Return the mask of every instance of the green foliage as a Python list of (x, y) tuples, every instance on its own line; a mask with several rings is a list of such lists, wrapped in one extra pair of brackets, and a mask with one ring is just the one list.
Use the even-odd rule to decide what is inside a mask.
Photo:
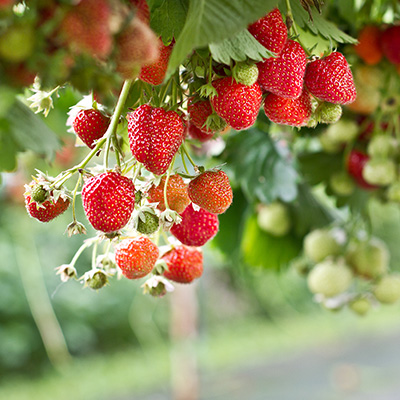
[(289, 202), (296, 198), (297, 192), (297, 185), (298, 175), (292, 162), (288, 156), (288, 151), (282, 145), (273, 141), (268, 133), (262, 131), (257, 128), (252, 128), (247, 131), (235, 133), (229, 137), (226, 149), (223, 154), (223, 158), (231, 167), (237, 181), (246, 195), (251, 200), (258, 200), (264, 203), (269, 203), (279, 198), (285, 202)]
[(167, 77), (172, 75), (185, 58), (193, 49), (205, 46), (211, 43), (217, 43), (236, 34), (272, 9), (276, 2), (272, 0), (191, 0), (185, 24), (177, 40), (169, 62)]
[(302, 29), (306, 30), (310, 30), (313, 34), (322, 36), (327, 39), (330, 39), (339, 43), (349, 43), (354, 44), (358, 41), (349, 35), (342, 31), (330, 21), (328, 21), (323, 17), (314, 9), (312, 9), (312, 13), (313, 21), (310, 21), (309, 15), (302, 7), (298, 0), (290, 0), (293, 16), (295, 23), (299, 25)]
[(24, 104), (17, 99), (9, 109), (6, 118), (0, 120), (0, 170), (10, 171), (16, 167), (16, 155), (18, 151), (32, 150), (39, 155), (43, 155), (50, 159), (54, 156), (56, 150), (60, 149), (60, 142), (57, 136), (40, 117), (36, 115)]
[(171, 43), (172, 39), (178, 37), (185, 23), (187, 13), (189, 4), (189, 0), (159, 0), (152, 3), (151, 8), (151, 19), (150, 23), (151, 27), (163, 40), (165, 44)]
[(251, 35), (247, 29), (246, 29), (231, 37), (225, 39), (218, 43), (211, 43), (209, 46), (213, 59), (218, 62), (229, 65), (233, 59), (233, 61), (244, 61), (248, 58), (256, 62), (261, 61), (266, 58), (273, 56), (273, 53), (268, 50), (263, 46)]
[(243, 254), (243, 259), (246, 264), (256, 267), (261, 267), (267, 269), (273, 269), (277, 270), (288, 264), (291, 260), (297, 257), (302, 247), (302, 240), (292, 234), (289, 234), (282, 237), (275, 237), (261, 230), (258, 225), (256, 215), (252, 215), (247, 221), (243, 234), (243, 238), (241, 246)]

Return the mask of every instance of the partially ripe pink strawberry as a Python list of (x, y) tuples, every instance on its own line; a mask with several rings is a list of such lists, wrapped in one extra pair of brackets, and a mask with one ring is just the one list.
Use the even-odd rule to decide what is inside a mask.
[(400, 24), (395, 26), (391, 26), (382, 32), (380, 39), (381, 43), (381, 47), (384, 54), (389, 61), (394, 64), (400, 64)]
[[(177, 174), (174, 174), (169, 177), (167, 187), (167, 199), (169, 208), (179, 213), (183, 212), (190, 202), (188, 194), (188, 186), (183, 180), (181, 176)], [(149, 188), (148, 193), (148, 201), (151, 203), (158, 203), (157, 207), (160, 211), (164, 211), (166, 209), (164, 199), (164, 188), (166, 179), (165, 175), (161, 180), (158, 186), (153, 185)]]
[(290, 99), (278, 96), (274, 94), (268, 94), (264, 101), (264, 110), (266, 115), (272, 122), (285, 125), (301, 127), (306, 125), (312, 113), (312, 106), (310, 94), (305, 89), (299, 98), (294, 99)]
[(143, 277), (150, 273), (154, 267), (159, 255), (159, 249), (151, 240), (142, 236), (135, 238), (128, 238), (121, 241), (115, 248), (115, 259), (116, 263), (121, 270), (124, 276), (129, 279), (138, 279)]
[(340, 52), (332, 52), (331, 54), (323, 58), (315, 60), (307, 65), (304, 81), (306, 86), (312, 95), (322, 100), (337, 104), (348, 104), (354, 102), (356, 98), (356, 90), (353, 79), (352, 73), (345, 57)]
[(139, 79), (150, 84), (155, 85), (159, 85), (163, 83), (167, 69), (170, 56), (174, 43), (172, 43), (168, 46), (164, 45), (161, 39), (158, 39), (159, 47), (159, 55), (155, 62), (148, 64), (143, 65), (140, 71)]
[(135, 205), (135, 190), (134, 185), (130, 179), (115, 172), (106, 172), (89, 178), (85, 183), (82, 190), (82, 200), (85, 213), (90, 223), (95, 229), (106, 233), (120, 230), (128, 223)]
[(82, 109), (75, 118), (73, 122), (73, 128), (78, 137), (91, 149), (95, 147), (95, 141), (103, 137), (108, 127), (110, 122), (110, 118), (101, 113), (99, 110), (93, 109)]
[(365, 180), (363, 176), (363, 171), (366, 163), (369, 161), (370, 157), (366, 154), (360, 151), (353, 149), (350, 153), (346, 162), (347, 171), (353, 178), (358, 185), (364, 189), (369, 189), (369, 190), (378, 188), (378, 186), (372, 185)]
[(217, 215), (225, 212), (231, 204), (233, 199), (233, 195), (228, 176), (224, 171), (219, 170), (217, 171), (206, 171), (190, 181), (188, 188), (189, 197), (192, 201), (194, 203), (207, 211)]
[(167, 111), (162, 108), (154, 108), (146, 104), (137, 108), (134, 112), (129, 114), (128, 119), (128, 128), (130, 148), (137, 161), (141, 162), (147, 170), (157, 175), (161, 175), (166, 172), (174, 156), (178, 150), (183, 140), (184, 134), (184, 125), (180, 116), (174, 111)]
[(166, 262), (168, 269), (163, 274), (166, 278), (179, 283), (190, 283), (195, 279), (201, 277), (203, 270), (203, 255), (196, 247), (189, 247), (182, 245), (180, 245), (175, 247), (162, 256), (162, 260)]
[(258, 83), (248, 86), (238, 83), (231, 77), (226, 77), (212, 82), (213, 87), (217, 90), (217, 94), (211, 98), (211, 102), (217, 114), (226, 121), (228, 125), (237, 130), (247, 129), (255, 123), (261, 105), (262, 97), (262, 93)]
[(118, 35), (116, 43), (116, 55), (115, 59), (116, 63), (116, 69), (123, 78), (128, 79), (136, 78), (140, 71), (141, 65), (155, 62), (159, 56), (159, 44), (156, 36), (149, 26), (138, 18), (134, 18), (126, 28)]
[(259, 71), (258, 83), (263, 90), (270, 92), (282, 97), (291, 98), (296, 98), (300, 96), (302, 91), (304, 78), (307, 62), (307, 55), (299, 43), (292, 40), (288, 40), (279, 56), (275, 58), (269, 58), (257, 64)]
[(112, 37), (110, 27), (111, 10), (107, 0), (82, 0), (76, 5), (72, 6), (65, 16), (61, 23), (61, 30), (70, 45), (81, 51), (87, 52), (94, 56), (104, 58), (109, 55), (112, 49)]
[(282, 16), (278, 8), (275, 8), (269, 13), (248, 27), (249, 32), (265, 47), (269, 50), (277, 54), (280, 54), (287, 40), (288, 33), (287, 28), (282, 18)]
[(182, 244), (189, 246), (202, 246), (210, 240), (217, 234), (219, 227), (219, 223), (218, 216), (207, 211), (201, 208), (196, 212), (192, 204), (191, 204), (179, 215), (183, 218), (180, 224), (175, 223), (171, 228), (170, 231)]

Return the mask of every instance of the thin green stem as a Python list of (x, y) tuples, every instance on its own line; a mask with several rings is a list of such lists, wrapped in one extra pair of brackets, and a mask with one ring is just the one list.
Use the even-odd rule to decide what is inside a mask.
[(78, 250), (75, 254), (73, 258), (70, 263), (71, 266), (75, 266), (75, 264), (78, 259), (85, 249), (91, 246), (93, 242), (93, 239), (87, 239), (89, 240), (85, 240), (85, 241)]
[(169, 206), (167, 196), (167, 187), (170, 175), (175, 161), (175, 157), (176, 157), (175, 155), (167, 171), (166, 179), (165, 180), (163, 192), (165, 208), (169, 210)]
[(189, 172), (187, 167), (186, 162), (184, 155), (184, 152), (182, 151), (180, 152), (181, 154), (182, 163), (187, 174), (189, 175)]
[(106, 141), (115, 133), (119, 122), (119, 119), (121, 115), (132, 83), (132, 79), (125, 81), (122, 88), (110, 123), (106, 132), (102, 138), (98, 141), (96, 145), (86, 157), (78, 164), (66, 171), (65, 175), (61, 175), (59, 179), (52, 183), (52, 187), (59, 185), (61, 185), (80, 169), (84, 168), (103, 146)]
[(312, 55), (305, 45), (303, 45), (299, 36), (299, 32), (298, 32), (296, 24), (294, 20), (291, 6), (290, 1), (291, 0), (285, 0), (286, 5), (287, 9), (287, 17), (290, 18), (291, 22), (291, 28), (293, 31), (295, 37), (296, 35), (296, 39), (300, 44), (308, 56), (310, 56)]
[(195, 170), (196, 171), (198, 167), (197, 166), (190, 155), (184, 144), (182, 144), (181, 147), (186, 156), (187, 157), (194, 168)]
[(92, 269), (96, 269), (96, 260), (97, 254), (98, 242), (97, 240), (94, 244), (92, 252), (92, 261), (91, 266), (92, 264)]
[(77, 191), (81, 183), (82, 179), (82, 175), (80, 174), (75, 187), (74, 189), (73, 196), (72, 207), (72, 211), (73, 221), (76, 222), (76, 212), (75, 208), (76, 200)]

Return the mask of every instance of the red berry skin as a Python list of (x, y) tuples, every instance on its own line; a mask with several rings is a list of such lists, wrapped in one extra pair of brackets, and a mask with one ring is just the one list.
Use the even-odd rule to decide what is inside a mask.
[(394, 64), (400, 64), (400, 25), (395, 25), (397, 26), (392, 26), (388, 28), (382, 33), (380, 38), (381, 42), (381, 47), (384, 54), (389, 61)]
[(60, 196), (54, 203), (54, 199), (49, 199), (40, 204), (37, 203), (31, 199), (31, 195), (27, 194), (25, 197), (25, 203), (28, 214), (32, 217), (42, 222), (48, 222), (52, 220), (66, 211), (69, 206), (70, 202), (69, 198), (64, 199)]
[(179, 215), (183, 218), (180, 224), (175, 224), (171, 227), (170, 232), (183, 244), (190, 246), (202, 246), (210, 240), (217, 234), (219, 227), (219, 223), (218, 216), (207, 211), (201, 208), (196, 212), (191, 204)]
[(129, 279), (139, 279), (149, 274), (154, 267), (159, 255), (159, 249), (151, 240), (145, 237), (139, 237), (135, 238), (128, 238), (121, 241), (115, 248), (115, 259), (116, 263), (121, 270), (124, 276)]
[[(169, 208), (179, 213), (183, 212), (190, 202), (190, 199), (188, 195), (188, 186), (178, 174), (170, 175), (167, 186), (167, 197)], [(164, 211), (166, 209), (164, 201), (164, 188), (166, 179), (165, 176), (161, 179), (159, 186), (152, 185), (148, 191), (148, 201), (152, 203), (160, 203), (156, 206), (160, 211)]]
[(231, 77), (226, 77), (212, 82), (213, 87), (217, 90), (217, 94), (210, 99), (216, 113), (227, 122), (228, 125), (237, 130), (247, 129), (255, 123), (262, 101), (262, 92), (257, 82), (250, 86), (248, 86), (238, 83)]
[(333, 52), (326, 57), (316, 60), (308, 64), (304, 79), (305, 84), (311, 94), (321, 100), (336, 104), (348, 104), (354, 102), (356, 98), (356, 90), (352, 73), (345, 57), (340, 52)]
[(347, 171), (353, 178), (358, 185), (359, 186), (364, 189), (370, 190), (378, 188), (378, 186), (372, 185), (365, 181), (363, 177), (363, 170), (365, 165), (370, 158), (367, 154), (357, 150), (352, 150), (349, 155), (346, 163)]
[(275, 58), (269, 58), (257, 64), (259, 72), (258, 83), (263, 90), (270, 92), (282, 97), (291, 98), (296, 98), (301, 95), (303, 87), (303, 83), (307, 62), (307, 55), (299, 43), (292, 40), (288, 40), (279, 56)]
[(135, 158), (144, 165), (147, 170), (157, 175), (161, 175), (166, 172), (174, 156), (182, 143), (184, 136), (184, 125), (180, 116), (174, 111), (166, 111), (162, 108), (154, 108), (146, 104), (137, 108), (134, 112), (129, 114), (128, 119), (128, 128), (130, 148)]
[(93, 149), (95, 145), (95, 141), (103, 137), (110, 123), (110, 119), (98, 110), (94, 109), (82, 109), (75, 118), (73, 122), (73, 128), (78, 137), (90, 148)]
[(200, 278), (203, 272), (203, 255), (197, 248), (181, 245), (175, 247), (161, 257), (166, 262), (168, 269), (162, 274), (168, 279), (178, 283), (183, 283), (185, 284), (190, 283), (195, 279)]
[(108, 56), (112, 49), (112, 36), (109, 23), (111, 15), (111, 10), (107, 0), (81, 0), (78, 4), (72, 7), (66, 14), (61, 23), (61, 30), (70, 45), (81, 51), (87, 52), (96, 57), (104, 58)]
[(288, 33), (287, 28), (282, 18), (282, 16), (278, 8), (275, 8), (269, 13), (248, 27), (249, 32), (254, 36), (256, 40), (269, 50), (276, 54), (280, 54), (284, 47), (287, 40)]
[(139, 79), (150, 84), (155, 85), (159, 85), (163, 83), (167, 69), (170, 56), (173, 46), (173, 42), (168, 46), (164, 45), (161, 39), (157, 39), (159, 40), (159, 55), (156, 61), (150, 64), (143, 65), (140, 71)]
[(267, 95), (264, 101), (264, 110), (267, 117), (274, 123), (279, 124), (299, 127), (307, 125), (307, 123), (312, 113), (312, 104), (310, 95), (307, 90), (304, 90), (300, 97), (293, 99), (284, 98), (271, 93)]
[(225, 172), (220, 170), (218, 171), (207, 171), (198, 176), (191, 181), (188, 186), (188, 191), (189, 197), (192, 201), (194, 203), (210, 213), (217, 214), (223, 213), (228, 209), (232, 202), (233, 198), (233, 193), (229, 181), (229, 179)]
[(90, 223), (95, 229), (106, 233), (120, 230), (128, 223), (135, 205), (135, 189), (134, 185), (130, 179), (115, 172), (106, 172), (89, 178), (85, 183), (82, 190), (82, 200), (85, 213)]
[(201, 142), (206, 142), (210, 140), (214, 137), (215, 133), (213, 132), (208, 133), (198, 128), (194, 125), (190, 123), (189, 122), (188, 128), (188, 132), (189, 136), (193, 139), (195, 139)]
[(204, 100), (206, 101), (189, 102), (188, 106), (188, 110), (190, 118), (190, 123), (202, 131), (209, 134), (215, 134), (212, 130), (206, 127), (206, 120), (213, 112), (211, 104), (209, 100)]

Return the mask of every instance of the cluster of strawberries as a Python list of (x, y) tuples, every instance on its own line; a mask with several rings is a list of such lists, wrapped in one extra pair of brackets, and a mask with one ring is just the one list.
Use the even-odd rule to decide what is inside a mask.
[[(143, 104), (127, 114), (129, 146), (133, 157), (133, 163), (124, 162), (113, 170), (91, 174), (83, 170), (89, 160), (105, 147), (106, 160), (120, 116), (116, 113), (110, 118), (95, 101), (87, 108), (78, 108), (72, 122), (75, 134), (92, 150), (82, 163), (53, 179), (41, 175), (27, 185), (26, 206), (30, 215), (46, 223), (68, 208), (71, 196), (62, 186), (76, 171), (82, 173), (85, 179), (81, 194), (84, 211), (91, 225), (109, 239), (118, 241), (115, 247), (115, 263), (128, 279), (141, 278), (153, 271), (158, 278), (149, 291), (156, 295), (165, 294), (165, 278), (178, 282), (188, 283), (201, 275), (203, 267), (200, 248), (215, 236), (219, 227), (218, 214), (224, 213), (232, 202), (233, 194), (227, 175), (219, 169), (205, 170), (194, 165), (195, 175), (173, 173), (174, 160), (178, 151), (185, 152), (184, 142), (187, 134), (201, 141), (210, 140), (216, 133), (232, 127), (237, 130), (247, 129), (254, 124), (263, 101), (265, 113), (273, 122), (299, 127), (307, 124), (313, 114), (312, 95), (318, 100), (321, 115), (322, 104), (345, 104), (354, 100), (356, 95), (351, 72), (343, 55), (335, 52), (324, 58), (308, 62), (306, 53), (298, 42), (288, 39), (288, 32), (279, 10), (275, 9), (250, 26), (249, 30), (259, 42), (277, 55), (256, 64), (237, 63), (230, 77), (215, 65), (211, 81), (205, 84), (199, 95), (190, 92), (188, 100), (172, 107)], [(134, 1), (138, 8), (137, 17), (117, 38), (116, 69), (129, 83), (134, 76), (151, 85), (160, 85), (164, 80), (173, 43), (167, 46), (151, 32), (148, 38), (156, 47), (151, 63), (141, 55), (136, 53), (128, 36), (145, 40), (146, 31), (141, 28), (142, 21), (148, 28), (148, 8), (145, 1)], [(99, 56), (106, 57), (109, 53), (108, 33), (99, 43), (92, 44), (89, 37), (78, 45), (73, 37), (83, 26), (85, 11), (92, 0), (84, 0), (64, 16), (62, 28), (71, 43), (88, 48)], [(154, 242), (162, 230), (169, 231), (180, 242), (162, 253)], [(75, 219), (68, 229), (71, 234), (84, 232), (84, 228)], [(106, 283), (107, 279), (96, 279), (91, 287), (98, 288)], [(107, 15), (106, 8), (98, 7), (99, 21)], [(134, 235), (123, 239), (120, 231), (125, 228)], [(64, 272), (72, 276), (70, 264)], [(126, 176), (134, 168), (133, 178)], [(122, 155), (114, 145), (118, 157)], [(82, 40), (87, 36), (83, 34), (78, 36)], [(72, 196), (75, 201), (77, 188)]]

